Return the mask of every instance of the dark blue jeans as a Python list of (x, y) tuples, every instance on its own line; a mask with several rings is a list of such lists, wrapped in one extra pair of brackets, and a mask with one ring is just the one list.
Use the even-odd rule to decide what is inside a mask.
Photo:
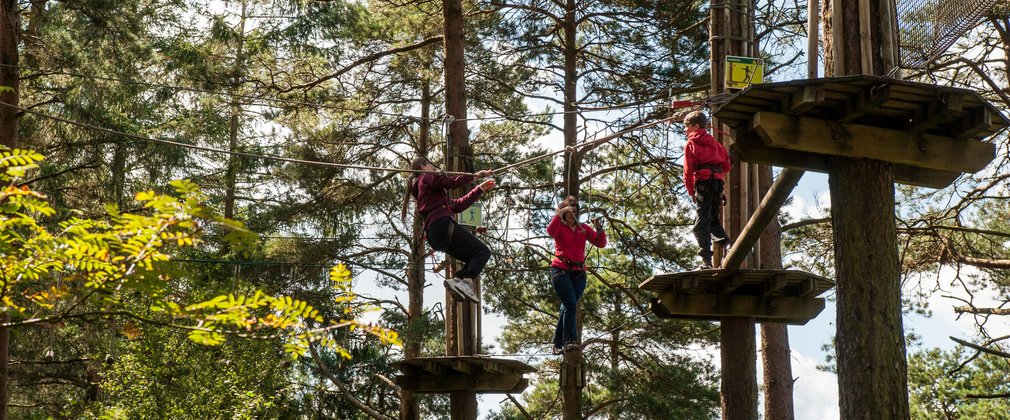
[(561, 301), (560, 312), (553, 340), (554, 346), (559, 348), (568, 342), (578, 342), (577, 331), (577, 305), (585, 290), (587, 282), (585, 271), (570, 271), (553, 267), (551, 273), (553, 286)]
[[(454, 275), (459, 278), (477, 278), (485, 267), (491, 255), (491, 250), (465, 227), (459, 225), (449, 217), (443, 217), (431, 223), (426, 233), (428, 242), (434, 249), (445, 253), (461, 261), (464, 265), (462, 269)], [(454, 225), (451, 240), (449, 236), (449, 228), (450, 224)]]
[(729, 238), (721, 223), (720, 203), (723, 191), (723, 181), (715, 178), (711, 178), (701, 181), (697, 181), (695, 187), (697, 201), (697, 219), (692, 230), (701, 249), (699, 254), (703, 259), (710, 260), (712, 256), (711, 244), (713, 239), (717, 241), (725, 241)]

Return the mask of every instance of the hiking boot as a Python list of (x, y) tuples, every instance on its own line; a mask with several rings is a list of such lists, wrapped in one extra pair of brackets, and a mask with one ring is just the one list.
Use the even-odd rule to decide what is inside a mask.
[(565, 351), (563, 347), (554, 346), (552, 350), (552, 354), (555, 355), (560, 355), (564, 353)]
[(579, 349), (582, 347), (577, 342), (571, 341), (567, 343), (566, 343), (563, 348), (563, 352), (567, 352)]

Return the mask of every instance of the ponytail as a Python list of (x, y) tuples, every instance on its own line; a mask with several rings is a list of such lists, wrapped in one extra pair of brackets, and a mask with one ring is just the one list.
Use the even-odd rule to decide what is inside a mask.
[[(418, 173), (412, 173), (408, 179), (406, 185), (406, 190), (402, 201), (401, 212), (401, 220), (405, 220), (408, 206), (411, 196), (416, 199), (419, 194), (417, 190), (417, 185), (419, 177)], [(411, 163), (411, 170), (420, 170), (426, 164), (430, 163), (426, 157), (421, 156), (414, 159)]]

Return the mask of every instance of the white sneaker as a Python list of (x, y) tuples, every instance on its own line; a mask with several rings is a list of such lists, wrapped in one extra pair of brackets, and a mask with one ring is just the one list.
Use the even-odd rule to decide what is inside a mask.
[(452, 278), (444, 281), (444, 286), (453, 296), (455, 298), (459, 300), (466, 300), (466, 297), (460, 293), (459, 288), (459, 284), (462, 280), (458, 278)]
[(477, 296), (475, 289), (475, 284), (474, 279), (470, 278), (464, 278), (457, 283), (459, 290), (457, 291), (467, 299), (475, 303), (479, 303), (479, 299)]

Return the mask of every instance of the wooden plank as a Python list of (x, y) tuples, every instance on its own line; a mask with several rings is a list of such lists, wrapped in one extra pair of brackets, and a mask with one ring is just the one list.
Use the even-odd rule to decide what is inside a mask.
[(722, 280), (719, 285), (718, 290), (718, 294), (726, 294), (731, 293), (743, 286), (745, 282), (745, 278), (744, 274), (740, 272), (736, 272), (731, 275), (727, 278)]
[(797, 296), (801, 298), (811, 298), (821, 293), (819, 290), (818, 285), (816, 279), (812, 278), (807, 278), (809, 279), (804, 279), (800, 286), (798, 291)]
[(766, 280), (763, 285), (762, 295), (767, 296), (775, 294), (786, 288), (789, 282), (785, 274), (780, 273), (773, 276), (767, 279)]
[(982, 108), (963, 117), (953, 124), (954, 130), (953, 134), (956, 139), (963, 140), (978, 138), (984, 133), (997, 131), (999, 126), (988, 108)]
[(872, 112), (883, 104), (890, 100), (890, 88), (887, 84), (882, 86), (874, 87), (869, 90), (854, 94), (849, 100), (836, 106), (832, 114), (836, 116), (836, 121), (842, 123), (846, 123), (854, 121)]
[(467, 358), (458, 358), (460, 359), (450, 361), (450, 367), (455, 370), (459, 372), (466, 373), (468, 374), (473, 372), (472, 366)]
[(909, 132), (855, 124), (838, 124), (830, 121), (764, 112), (760, 112), (753, 118), (752, 127), (768, 147), (852, 158), (869, 158), (902, 165), (952, 172), (974, 172), (983, 168), (995, 157), (995, 145), (978, 141), (962, 140), (927, 134), (915, 138)]
[(483, 374), (470, 374), (448, 373), (447, 374), (425, 375), (398, 375), (394, 380), (403, 390), (424, 393), (446, 393), (460, 391), (467, 391), (479, 393), (518, 393), (525, 389), (529, 382), (520, 374), (516, 373), (498, 374), (487, 373)]
[(446, 366), (440, 363), (430, 360), (425, 360), (421, 361), (417, 361), (417, 365), (427, 372), (435, 374), (440, 374), (446, 371)]
[(784, 320), (788, 323), (803, 324), (817, 316), (824, 309), (824, 299), (816, 298), (801, 298), (786, 296), (754, 296), (703, 294), (684, 295), (680, 294), (664, 293), (659, 296), (657, 303), (662, 306), (664, 311), (672, 317), (684, 316), (701, 317), (705, 319), (716, 319), (724, 317), (751, 317), (759, 319), (769, 319)]
[[(770, 148), (744, 137), (738, 137), (733, 144), (733, 151), (739, 154), (742, 160), (754, 164), (768, 165), (826, 173), (830, 170), (831, 160), (830, 156), (784, 149)], [(897, 165), (892, 165), (892, 171), (896, 182), (902, 184), (933, 188), (942, 188), (949, 185), (960, 176), (960, 172), (952, 172)]]
[(812, 109), (818, 106), (825, 104), (825, 90), (822, 86), (812, 85), (808, 85), (797, 91), (791, 96), (788, 104), (783, 105), (786, 114), (797, 116), (804, 115)]
[(932, 101), (918, 109), (912, 119), (909, 131), (920, 133), (947, 124), (955, 119), (964, 115), (962, 110), (963, 100), (963, 96), (955, 94), (948, 94), (945, 101), (937, 100)]

